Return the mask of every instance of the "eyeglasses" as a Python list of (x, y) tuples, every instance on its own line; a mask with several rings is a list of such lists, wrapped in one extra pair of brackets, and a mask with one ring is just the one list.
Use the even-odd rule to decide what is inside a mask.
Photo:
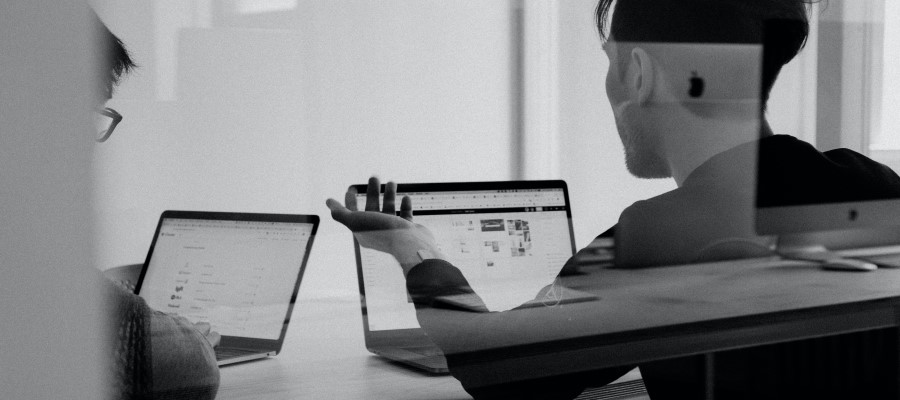
[(111, 108), (102, 108), (95, 111), (96, 140), (98, 142), (105, 142), (111, 135), (116, 127), (122, 120), (123, 116)]

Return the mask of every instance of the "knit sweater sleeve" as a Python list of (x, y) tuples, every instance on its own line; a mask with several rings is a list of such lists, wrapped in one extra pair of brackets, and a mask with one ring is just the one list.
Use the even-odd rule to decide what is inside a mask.
[(109, 375), (110, 399), (182, 399), (211, 400), (215, 398), (219, 385), (220, 377), (213, 348), (205, 337), (185, 318), (152, 310), (143, 299), (104, 279), (104, 285), (111, 314), (109, 325), (111, 332), (110, 342), (114, 343)]
[(141, 298), (128, 292), (122, 288), (101, 277), (106, 303), (110, 310), (108, 323), (110, 356), (111, 360), (107, 365), (109, 369), (108, 375), (109, 399), (152, 399), (152, 342), (150, 338), (150, 310)]

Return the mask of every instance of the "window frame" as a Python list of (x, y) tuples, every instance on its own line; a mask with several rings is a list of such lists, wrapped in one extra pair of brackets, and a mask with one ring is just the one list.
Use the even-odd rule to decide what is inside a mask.
[(900, 171), (900, 148), (872, 149), (873, 136), (880, 128), (883, 110), (882, 97), (883, 91), (885, 24), (885, 0), (870, 0), (864, 1), (845, 0), (829, 2), (816, 13), (820, 21), (818, 28), (819, 39), (816, 44), (818, 53), (816, 108), (816, 146), (824, 150), (841, 147), (859, 152), (887, 165), (896, 171)]

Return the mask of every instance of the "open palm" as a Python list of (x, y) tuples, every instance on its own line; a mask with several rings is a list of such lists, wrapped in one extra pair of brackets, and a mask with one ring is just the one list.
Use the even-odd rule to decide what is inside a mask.
[(365, 211), (358, 211), (355, 189), (351, 187), (346, 194), (344, 205), (333, 199), (328, 199), (325, 204), (330, 208), (333, 220), (341, 223), (350, 229), (361, 246), (391, 254), (397, 259), (405, 273), (420, 262), (423, 257), (421, 251), (426, 252), (432, 257), (442, 258), (431, 232), (424, 226), (414, 223), (411, 199), (407, 195), (402, 198), (399, 217), (396, 213), (396, 185), (393, 181), (386, 184), (383, 205), (379, 202), (380, 186), (379, 180), (373, 176), (368, 183)]

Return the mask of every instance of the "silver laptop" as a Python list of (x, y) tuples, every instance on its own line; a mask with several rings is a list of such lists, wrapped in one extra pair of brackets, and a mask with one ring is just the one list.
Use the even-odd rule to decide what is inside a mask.
[(292, 310), (319, 221), (316, 215), (301, 215), (165, 211), (161, 217), (135, 290), (153, 309), (182, 316), (192, 322), (206, 322), (221, 335), (221, 342), (216, 351), (219, 366), (277, 355), (281, 350)]
[[(539, 290), (552, 282), (566, 261), (574, 254), (575, 246), (566, 183), (558, 181), (532, 181), (414, 184), (398, 185), (398, 197), (411, 196), (416, 222), (430, 228), (442, 251), (464, 274), (475, 291), (492, 311), (514, 308), (533, 300)], [(366, 348), (373, 353), (433, 373), (447, 373), (446, 360), (418, 324), (415, 309), (407, 294), (404, 277), (398, 264), (390, 255), (361, 247), (355, 242), (357, 267)], [(366, 185), (356, 185), (359, 204), (365, 204)], [(466, 309), (465, 303), (446, 298), (450, 303)]]

